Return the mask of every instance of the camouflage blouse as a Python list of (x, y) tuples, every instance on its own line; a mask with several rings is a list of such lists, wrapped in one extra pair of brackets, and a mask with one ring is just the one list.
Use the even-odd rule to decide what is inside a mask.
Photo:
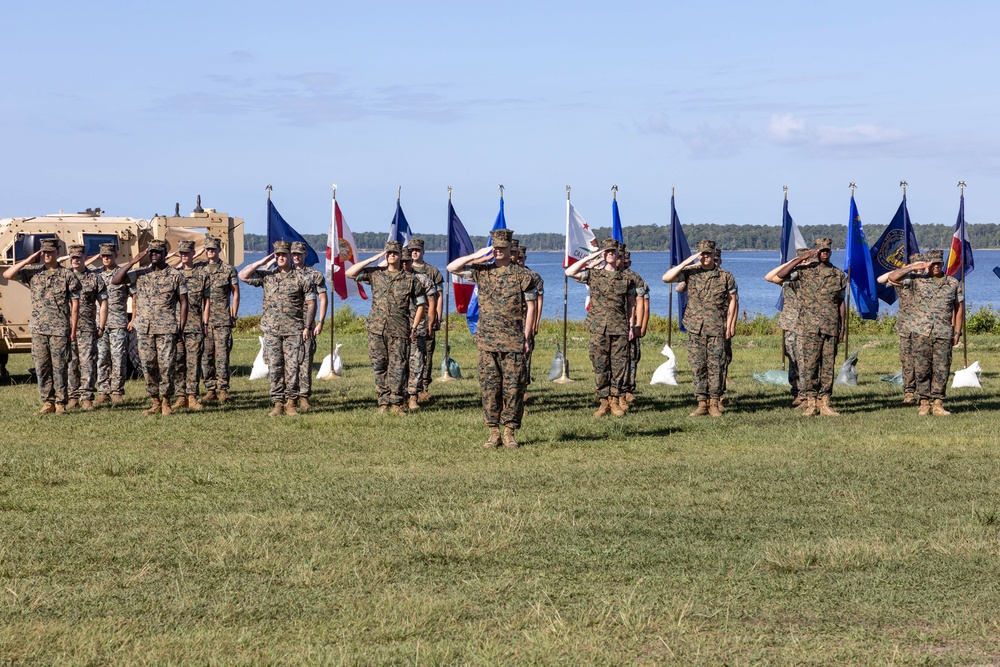
[(532, 290), (533, 280), (528, 270), (513, 264), (499, 268), (493, 263), (472, 264), (464, 274), (478, 286), (478, 298), (480, 314), (475, 340), (478, 349), (482, 351), (509, 352), (523, 352), (524, 340), (524, 315), (523, 302), (536, 300), (536, 293)]
[(387, 267), (367, 266), (361, 272), (355, 280), (372, 285), (372, 301), (371, 310), (367, 320), (367, 330), (373, 334), (385, 334), (391, 337), (409, 337), (412, 321), (409, 316), (411, 301), (419, 306), (427, 303), (426, 293), (420, 281), (414, 274), (403, 271), (390, 272)]
[(77, 330), (87, 332), (95, 332), (98, 324), (98, 309), (101, 301), (107, 300), (108, 296), (103, 278), (90, 270), (74, 273), (81, 283), (80, 301), (78, 317)]
[(229, 264), (221, 261), (216, 263), (206, 262), (199, 265), (208, 277), (210, 305), (209, 316), (209, 327), (231, 327), (230, 296), (238, 285), (238, 278), (236, 270)]
[(831, 265), (817, 263), (807, 266), (799, 266), (788, 277), (789, 281), (798, 282), (798, 299), (797, 333), (818, 333), (828, 336), (838, 336), (841, 323), (839, 307), (844, 301), (847, 284), (846, 274), (841, 270)]
[(188, 299), (188, 313), (184, 331), (188, 333), (202, 332), (202, 321), (205, 299), (210, 297), (209, 276), (202, 269), (202, 265), (198, 265), (191, 269), (178, 269), (185, 279)]
[(245, 282), (250, 285), (264, 287), (264, 292), (260, 328), (266, 334), (278, 336), (300, 335), (307, 325), (305, 321), (306, 303), (316, 300), (316, 292), (310, 280), (303, 272), (295, 270), (283, 271), (267, 271), (257, 270)]
[(906, 279), (900, 292), (909, 291), (914, 304), (907, 317), (907, 326), (910, 333), (922, 336), (944, 339), (950, 339), (954, 334), (952, 319), (954, 311), (965, 296), (962, 284), (956, 278), (945, 276), (934, 278), (927, 274)]
[(168, 266), (162, 269), (157, 269), (151, 265), (135, 271), (136, 285), (134, 329), (137, 333), (151, 335), (174, 334), (178, 328), (178, 305), (181, 295), (188, 294), (184, 276), (177, 270)]
[(589, 286), (591, 303), (585, 322), (592, 334), (629, 335), (629, 316), (628, 297), (634, 297), (637, 293), (635, 280), (623, 272), (602, 269), (586, 269), (573, 276), (579, 282)]
[(29, 287), (31, 292), (31, 315), (29, 329), (32, 334), (55, 336), (68, 336), (70, 332), (71, 301), (80, 299), (81, 283), (72, 270), (62, 267), (49, 269), (43, 264), (32, 264), (21, 268), (16, 279)]
[(107, 328), (123, 329), (127, 327), (128, 323), (127, 303), (132, 287), (131, 281), (135, 273), (128, 274), (127, 279), (118, 285), (113, 285), (111, 281), (119, 266), (113, 269), (107, 270), (101, 268), (94, 271), (104, 282), (108, 300), (108, 313), (106, 323)]
[(687, 286), (688, 301), (683, 320), (684, 325), (690, 335), (725, 336), (730, 296), (738, 296), (738, 288), (734, 277), (727, 270), (717, 267), (707, 269), (699, 266), (683, 270), (684, 281)]

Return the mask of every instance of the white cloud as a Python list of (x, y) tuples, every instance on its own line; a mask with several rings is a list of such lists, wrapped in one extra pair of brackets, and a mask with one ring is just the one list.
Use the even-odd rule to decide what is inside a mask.
[(791, 114), (785, 114), (781, 115), (773, 115), (765, 133), (770, 139), (778, 143), (785, 144), (800, 143), (805, 139), (806, 121)]
[(810, 126), (805, 119), (791, 114), (774, 114), (771, 118), (764, 134), (775, 144), (835, 150), (849, 148), (853, 149), (884, 146), (898, 143), (909, 138), (909, 134), (899, 129), (871, 124), (861, 124), (849, 126), (828, 125)]

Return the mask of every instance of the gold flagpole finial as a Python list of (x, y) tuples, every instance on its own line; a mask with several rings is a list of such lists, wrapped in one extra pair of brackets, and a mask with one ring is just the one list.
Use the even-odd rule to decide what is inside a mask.
[(500, 194), (501, 199), (503, 198), (504, 194), (504, 186), (501, 182), (501, 184), (498, 184), (498, 186)]
[(567, 200), (570, 200), (571, 185), (566, 185), (566, 188)]
[(401, 186), (398, 186), (397, 189), (397, 202), (399, 202), (401, 197)]
[(957, 187), (961, 188), (960, 189), (960, 195), (964, 197), (964, 190), (966, 186), (966, 182), (963, 180), (958, 182)]
[(616, 200), (617, 190), (618, 192), (618, 187), (617, 185), (613, 185), (611, 189), (613, 194), (613, 199)]
[(787, 197), (788, 187), (787, 185), (783, 185), (782, 187), (784, 199), (787, 201)]
[(903, 180), (901, 180), (899, 185), (902, 188), (904, 197), (906, 196), (906, 189), (908, 185), (907, 181)]
[(267, 192), (267, 197), (269, 201), (271, 197), (272, 185), (268, 184), (265, 188)]
[(849, 187), (851, 191), (851, 195), (853, 198), (854, 194), (854, 190), (855, 191), (857, 187), (856, 182), (849, 182)]
[(448, 200), (451, 201), (452, 197), (452, 190), (453, 190), (452, 186), (449, 185), (447, 188), (448, 194)]

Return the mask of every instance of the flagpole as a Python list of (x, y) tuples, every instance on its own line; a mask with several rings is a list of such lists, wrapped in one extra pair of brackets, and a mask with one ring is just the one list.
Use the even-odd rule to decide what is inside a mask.
[[(335, 322), (336, 296), (335, 275), (337, 266), (335, 259), (331, 265), (330, 282), (331, 280), (331, 310), (329, 319), (330, 325), (330, 374), (327, 379), (342, 379), (342, 377), (333, 370), (333, 357), (335, 349)], [(337, 228), (336, 215), (336, 195), (337, 185), (332, 183), (333, 217), (333, 224), (335, 236), (334, 242), (338, 245), (331, 247), (331, 253), (339, 253), (339, 242), (340, 232)]]
[[(668, 284), (668, 338), (667, 345), (672, 347), (673, 304), (674, 298), (674, 288), (673, 284)], [(670, 246), (670, 253), (672, 254), (674, 250), (672, 246), (674, 242), (672, 230), (673, 222), (673, 217), (670, 223), (671, 225)], [(671, 196), (673, 201), (675, 187), (672, 183), (671, 190)], [(670, 259), (668, 255), (668, 264), (670, 263)]]
[[(786, 370), (786, 360), (787, 350), (784, 332), (782, 330), (781, 343), (781, 356), (782, 370)], [(788, 186), (783, 184), (783, 195), (785, 204), (784, 209), (787, 210), (787, 196)], [(785, 252), (785, 248), (779, 248), (779, 258), (781, 257), (781, 253)], [(785, 258), (787, 262), (787, 254)], [(784, 218), (783, 220), (783, 226), (784, 224)], [(787, 241), (786, 246), (787, 248)]]
[(966, 320), (967, 322), (966, 301), (966, 296), (965, 292), (966, 284), (966, 261), (964, 249), (966, 232), (964, 214), (964, 189), (966, 185), (965, 181), (959, 181), (960, 195), (963, 207), (961, 248), (961, 283), (963, 291), (962, 308), (962, 331), (964, 368), (968, 368), (968, 354)]
[[(563, 325), (563, 356), (562, 375), (553, 382), (562, 384), (575, 382), (569, 377), (568, 370), (568, 349), (567, 345), (568, 337), (568, 327), (567, 323), (568, 313), (568, 276), (566, 276), (564, 270)], [(567, 215), (569, 215), (569, 205), (571, 189), (571, 185), (566, 185), (567, 205)], [(567, 236), (569, 232), (568, 225), (569, 221), (567, 217)], [(564, 252), (564, 262), (565, 260), (565, 250)]]
[[(845, 321), (844, 326), (845, 330), (844, 345), (845, 343), (844, 357), (845, 363), (849, 354), (849, 336), (851, 293), (851, 271), (852, 267), (848, 263), (847, 278)], [(852, 181), (849, 186), (853, 200), (856, 187), (856, 183)], [(847, 241), (845, 243), (845, 254), (850, 251)], [(854, 222), (851, 220), (848, 227), (848, 241), (850, 234), (850, 225)]]
[[(445, 298), (446, 305), (445, 312), (445, 352), (442, 375), (439, 379), (440, 382), (447, 382), (455, 380), (450, 374), (449, 361), (450, 357), (449, 340), (450, 300), (450, 295), (453, 285), (453, 276), (446, 268), (447, 280)], [(449, 218), (448, 227), (446, 255), (446, 262), (451, 244), (451, 221)], [(449, 206), (452, 198), (452, 186), (447, 186)]]

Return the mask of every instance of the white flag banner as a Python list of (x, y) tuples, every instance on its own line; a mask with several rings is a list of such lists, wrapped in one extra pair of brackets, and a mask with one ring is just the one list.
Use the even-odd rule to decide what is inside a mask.
[(572, 264), (586, 257), (599, 247), (595, 235), (586, 221), (575, 209), (569, 200), (567, 201), (566, 244), (565, 249), (564, 268), (568, 268)]
[(336, 200), (334, 200), (331, 221), (326, 250), (326, 274), (332, 285), (335, 292), (340, 299), (345, 300), (353, 295), (364, 299), (368, 298), (363, 287), (353, 280), (347, 279), (345, 273), (358, 259), (358, 251), (351, 231), (345, 220)]

